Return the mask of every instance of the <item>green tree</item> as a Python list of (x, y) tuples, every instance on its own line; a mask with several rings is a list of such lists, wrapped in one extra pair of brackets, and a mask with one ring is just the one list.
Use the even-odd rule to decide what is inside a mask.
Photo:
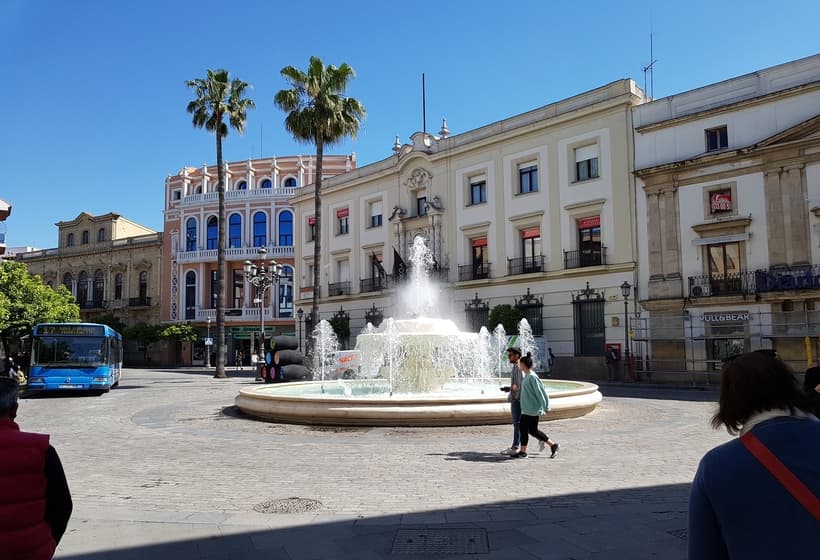
[(225, 285), (226, 269), (225, 186), (222, 151), (222, 139), (228, 135), (229, 127), (225, 122), (226, 117), (231, 128), (242, 134), (245, 128), (247, 111), (255, 107), (254, 101), (244, 96), (250, 84), (237, 79), (231, 80), (228, 71), (223, 69), (213, 70), (208, 69), (206, 77), (187, 81), (186, 85), (195, 91), (195, 97), (187, 106), (187, 111), (193, 115), (192, 121), (194, 126), (215, 133), (216, 141), (218, 209), (217, 271), (216, 282), (216, 315), (217, 345), (215, 378), (226, 378), (225, 363), (226, 354), (225, 335)]
[(316, 149), (316, 166), (314, 192), (314, 208), (315, 230), (313, 268), (313, 294), (310, 318), (317, 318), (320, 289), (322, 223), (321, 212), (321, 196), (323, 177), (323, 152), (325, 146), (330, 146), (349, 136), (356, 137), (366, 111), (358, 100), (344, 96), (348, 83), (355, 75), (354, 71), (346, 62), (339, 66), (327, 65), (318, 57), (310, 57), (307, 73), (288, 65), (280, 71), (291, 88), (279, 91), (274, 98), (276, 105), (288, 114), (285, 119), (285, 127), (297, 141), (314, 145)]
[(175, 342), (175, 352), (177, 361), (179, 361), (181, 345), (184, 342), (196, 342), (199, 338), (199, 333), (193, 326), (187, 323), (177, 323), (166, 326), (162, 329), (159, 334), (161, 338), (167, 339)]
[(80, 320), (79, 307), (66, 287), (61, 284), (54, 290), (43, 284), (39, 276), (33, 276), (28, 273), (26, 266), (22, 263), (3, 261), (0, 265), (0, 335), (5, 352), (9, 353), (9, 341), (31, 335), (34, 325), (43, 322), (76, 322)]
[(94, 319), (94, 323), (104, 324), (110, 327), (122, 335), (126, 329), (126, 325), (120, 318), (116, 316), (111, 313), (107, 313)]
[(144, 357), (148, 359), (149, 346), (157, 342), (161, 339), (160, 334), (164, 328), (160, 325), (149, 325), (144, 323), (140, 323), (131, 327), (127, 327), (122, 334), (126, 339), (136, 341), (138, 345), (144, 349)]
[(493, 307), (489, 316), (489, 323), (488, 328), (492, 331), (498, 324), (502, 324), (507, 335), (518, 334), (518, 323), (524, 316), (522, 312), (517, 308), (507, 304), (504, 304)]

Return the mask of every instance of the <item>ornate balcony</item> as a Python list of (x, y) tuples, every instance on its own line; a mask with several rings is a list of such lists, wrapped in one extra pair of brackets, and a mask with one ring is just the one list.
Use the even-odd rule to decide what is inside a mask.
[(472, 265), (459, 265), (458, 269), (459, 271), (459, 281), (465, 281), (482, 279), (486, 279), (490, 277), (491, 263), (477, 263)]
[(378, 277), (366, 279), (360, 279), (360, 293), (364, 293), (381, 291), (387, 289), (389, 285), (388, 283), (388, 279), (386, 276), (382, 277)]
[[(294, 196), (296, 192), (296, 187), (278, 187), (276, 188), (258, 188), (238, 190), (229, 190), (225, 192), (225, 203), (269, 199), (288, 199)], [(209, 192), (207, 193), (194, 194), (183, 197), (179, 206), (198, 206), (218, 203), (218, 192)]]
[(129, 307), (146, 307), (151, 306), (151, 297), (136, 297), (134, 298), (129, 298), (128, 303)]
[(103, 309), (107, 308), (107, 301), (100, 299), (96, 299), (92, 300), (89, 300), (77, 302), (81, 310), (90, 310)]
[(351, 281), (346, 281), (344, 282), (332, 283), (328, 284), (328, 296), (330, 297), (344, 295), (350, 295), (351, 291)]
[[(217, 262), (217, 249), (206, 249), (208, 250), (184, 251), (178, 251), (176, 254), (176, 259), (178, 263), (198, 262)], [(255, 261), (259, 255), (259, 247), (243, 247), (239, 248), (226, 248), (226, 260), (231, 261), (241, 261), (248, 260)], [(266, 249), (268, 258), (291, 258), (295, 255), (293, 246), (279, 246), (269, 245), (265, 247)]]
[(601, 245), (599, 249), (584, 250), (564, 251), (564, 269), (570, 269), (594, 266), (598, 266), (607, 264), (607, 247)]
[(538, 256), (518, 258), (514, 259), (508, 259), (508, 275), (517, 275), (541, 272), (544, 272), (544, 258), (543, 254)]
[(725, 296), (740, 295), (754, 293), (755, 289), (755, 272), (743, 271), (738, 273), (704, 275), (690, 276), (688, 280), (689, 284), (689, 294), (693, 297), (702, 297)]

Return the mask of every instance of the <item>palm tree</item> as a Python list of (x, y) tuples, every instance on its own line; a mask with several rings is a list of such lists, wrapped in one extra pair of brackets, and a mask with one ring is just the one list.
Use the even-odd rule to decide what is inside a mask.
[(215, 133), (216, 141), (218, 184), (218, 228), (216, 294), (216, 315), (217, 345), (215, 378), (227, 378), (225, 371), (225, 289), (226, 263), (225, 259), (226, 241), (225, 214), (225, 187), (222, 154), (222, 139), (228, 135), (229, 127), (223, 120), (227, 116), (230, 127), (241, 134), (245, 127), (247, 111), (255, 107), (254, 101), (243, 96), (250, 85), (238, 79), (231, 80), (227, 69), (207, 70), (207, 77), (186, 81), (186, 85), (195, 91), (195, 97), (187, 106), (187, 111), (193, 115), (192, 120), (194, 126)]
[(285, 119), (285, 127), (297, 141), (316, 145), (316, 169), (314, 195), (315, 233), (313, 267), (313, 294), (310, 318), (314, 326), (318, 318), (318, 304), (321, 290), (320, 281), (321, 242), (322, 236), (321, 200), (324, 148), (340, 141), (346, 137), (356, 137), (366, 111), (358, 100), (344, 96), (348, 83), (355, 75), (354, 71), (346, 62), (337, 67), (330, 65), (326, 66), (319, 57), (310, 57), (307, 74), (292, 66), (283, 67), (281, 74), (291, 87), (278, 92), (274, 99), (277, 106), (288, 113)]

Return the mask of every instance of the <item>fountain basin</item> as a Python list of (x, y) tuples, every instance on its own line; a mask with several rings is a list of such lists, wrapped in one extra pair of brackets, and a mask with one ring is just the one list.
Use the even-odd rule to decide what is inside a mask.
[[(504, 393), (498, 389), (500, 384), (485, 386), (485, 393), (463, 390), (463, 383), (448, 384), (442, 392), (426, 394), (398, 394), (390, 396), (371, 380), (350, 380), (343, 383), (317, 381), (255, 386), (241, 389), (234, 402), (244, 413), (266, 421), (297, 424), (351, 426), (415, 426), (428, 427), (508, 424), (510, 420), (509, 404)], [(550, 397), (550, 410), (541, 420), (550, 420), (579, 417), (590, 413), (603, 400), (596, 384), (582, 382), (549, 380), (544, 382)]]

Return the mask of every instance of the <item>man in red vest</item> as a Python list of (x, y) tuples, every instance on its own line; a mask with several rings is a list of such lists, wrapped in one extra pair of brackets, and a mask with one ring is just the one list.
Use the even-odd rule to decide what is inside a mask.
[(22, 432), (14, 421), (18, 407), (17, 401), (19, 388), (16, 380), (0, 378), (0, 557), (4, 560), (50, 560), (53, 556), (57, 545), (65, 531), (73, 506), (64, 471), (56, 450), (50, 445), (48, 435)]

